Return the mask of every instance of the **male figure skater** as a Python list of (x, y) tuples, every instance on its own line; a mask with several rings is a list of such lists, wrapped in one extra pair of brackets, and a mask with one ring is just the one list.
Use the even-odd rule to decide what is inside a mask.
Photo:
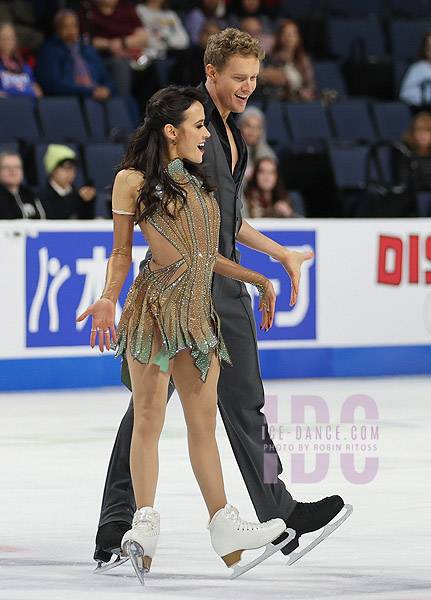
[[(264, 404), (264, 392), (260, 372), (254, 316), (249, 295), (243, 283), (215, 274), (213, 282), (213, 300), (221, 321), (221, 329), (234, 366), (221, 369), (218, 386), (219, 408), (235, 456), (260, 522), (280, 516), (296, 533), (296, 538), (281, 550), (288, 555), (298, 546), (298, 538), (305, 533), (315, 531), (327, 525), (344, 507), (344, 501), (337, 495), (312, 503), (296, 502), (278, 477), (276, 483), (266, 483), (264, 479), (264, 445), (271, 446), (265, 419), (261, 411)], [(241, 205), (239, 194), (247, 162), (247, 148), (231, 113), (242, 113), (256, 85), (260, 62), (265, 57), (258, 41), (247, 34), (235, 29), (226, 29), (209, 38), (204, 59), (207, 80), (198, 87), (208, 96), (205, 105), (206, 124), (211, 134), (205, 145), (205, 170), (218, 185), (215, 195), (220, 207), (221, 217), (219, 252), (228, 258), (239, 262), (240, 255), (236, 249), (236, 241), (272, 257), (281, 263), (291, 278), (292, 288), (290, 304), (297, 302), (301, 262), (312, 258), (313, 253), (300, 253), (287, 250), (252, 227), (241, 219)], [(119, 554), (122, 535), (129, 529), (135, 509), (129, 466), (130, 443), (133, 424), (133, 408), (132, 401), (120, 425), (111, 457), (103, 498), (94, 558), (100, 563), (110, 561), (112, 553)], [(283, 471), (281, 463), (277, 455), (278, 475)], [(329, 525), (325, 537), (333, 530)], [(262, 440), (262, 426), (266, 434)]]

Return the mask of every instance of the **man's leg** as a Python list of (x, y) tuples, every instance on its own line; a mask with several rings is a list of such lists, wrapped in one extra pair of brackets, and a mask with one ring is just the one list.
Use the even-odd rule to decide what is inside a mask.
[[(270, 438), (265, 417), (261, 411), (264, 404), (264, 392), (260, 371), (254, 315), (251, 308), (250, 298), (244, 286), (236, 281), (225, 278), (217, 282), (214, 291), (214, 300), (221, 322), (221, 330), (234, 366), (222, 365), (218, 387), (219, 405), (221, 415), (236, 459), (257, 514), (261, 522), (278, 516), (286, 520), (295, 507), (296, 503), (286, 488), (284, 482), (276, 476), (282, 472), (282, 465)], [(265, 475), (265, 462), (269, 467)]]
[[(254, 314), (251, 305), (251, 300), (244, 285), (227, 279), (215, 286), (213, 296), (221, 321), (221, 329), (234, 367), (226, 365), (221, 370), (218, 390), (220, 411), (237, 461), (258, 517), (262, 521), (278, 517), (282, 518), (288, 527), (295, 530), (296, 538), (281, 550), (287, 555), (298, 546), (298, 539), (303, 534), (325, 528), (318, 541), (321, 541), (334, 530), (336, 526), (327, 525), (344, 507), (343, 499), (336, 495), (316, 502), (306, 503), (296, 502), (278, 476), (282, 471), (282, 466), (268, 433), (266, 421), (261, 411), (264, 404), (264, 394), (260, 372)], [(311, 545), (302, 551), (301, 556), (314, 546)], [(273, 542), (278, 542), (285, 538), (285, 534)], [(338, 525), (348, 516), (347, 512), (345, 517), (340, 519)]]
[(127, 410), (120, 424), (112, 452), (108, 468), (103, 495), (99, 524), (99, 528), (108, 523), (114, 521), (124, 521), (131, 524), (134, 513), (136, 509), (130, 473), (129, 463), (131, 438), (133, 427), (133, 399), (131, 399)]

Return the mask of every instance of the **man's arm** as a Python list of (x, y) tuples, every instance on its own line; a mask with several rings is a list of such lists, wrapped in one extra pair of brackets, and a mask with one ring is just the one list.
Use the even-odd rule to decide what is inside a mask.
[(291, 279), (292, 288), (291, 293), (290, 306), (295, 305), (299, 291), (299, 284), (301, 273), (301, 265), (306, 260), (310, 260), (314, 255), (313, 251), (306, 253), (293, 251), (289, 250), (284, 247), (255, 229), (248, 222), (244, 220), (235, 240), (250, 248), (270, 256), (282, 264), (289, 275)]

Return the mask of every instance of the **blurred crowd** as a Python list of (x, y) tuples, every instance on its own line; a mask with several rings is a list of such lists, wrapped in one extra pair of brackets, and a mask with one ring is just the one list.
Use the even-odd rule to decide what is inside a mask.
[[(316, 79), (312, 56), (305, 46), (300, 26), (286, 12), (285, 3), (280, 0), (171, 0), (80, 0), (0, 0), (0, 99), (27, 96), (35, 103), (43, 96), (73, 96), (81, 99), (90, 98), (102, 103), (114, 97), (122, 97), (134, 125), (140, 122), (147, 100), (157, 89), (171, 83), (196, 85), (204, 79), (203, 55), (208, 37), (226, 27), (237, 27), (258, 38), (266, 53), (255, 98), (264, 102), (283, 101), (307, 103), (332, 101), (337, 95), (336, 90), (320, 89)], [(0, 218), (93, 218), (96, 192), (91, 185), (75, 188), (74, 179), (80, 158), (72, 147), (50, 143), (45, 156), (46, 182), (37, 189), (27, 186), (22, 160), (18, 153), (8, 149), (0, 154)], [(239, 118), (240, 127), (249, 150), (249, 161), (243, 193), (244, 215), (251, 217), (288, 217), (307, 216), (300, 193), (286, 191), (283, 164), (272, 142), (267, 140), (264, 112), (256, 105), (248, 107)], [(419, 60), (410, 65), (401, 82), (400, 98), (418, 114), (406, 133), (404, 141), (418, 159), (421, 184), (430, 187), (431, 159), (430, 117), (427, 111), (431, 103), (431, 33), (425, 33), (421, 47)]]

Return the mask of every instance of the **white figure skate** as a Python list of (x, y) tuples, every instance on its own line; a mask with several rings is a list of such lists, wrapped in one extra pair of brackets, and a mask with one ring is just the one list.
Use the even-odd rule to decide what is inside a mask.
[[(235, 579), (244, 573), (263, 561), (293, 540), (296, 533), (291, 529), (287, 529), (284, 521), (278, 518), (262, 523), (247, 522), (240, 518), (238, 510), (229, 504), (222, 508), (213, 517), (207, 527), (210, 532), (212, 545), (215, 551), (223, 560), (227, 566), (233, 568), (233, 573), (229, 579)], [(265, 553), (245, 565), (238, 565), (244, 550), (256, 549), (266, 546)], [(289, 535), (279, 544), (274, 545), (270, 543), (285, 532)]]
[(145, 585), (144, 578), (144, 574), (150, 570), (152, 560), (155, 554), (160, 530), (160, 514), (151, 507), (143, 507), (135, 512), (132, 524), (132, 528), (124, 534), (121, 544), (122, 549), (125, 555), (129, 557), (138, 578), (141, 584)]

